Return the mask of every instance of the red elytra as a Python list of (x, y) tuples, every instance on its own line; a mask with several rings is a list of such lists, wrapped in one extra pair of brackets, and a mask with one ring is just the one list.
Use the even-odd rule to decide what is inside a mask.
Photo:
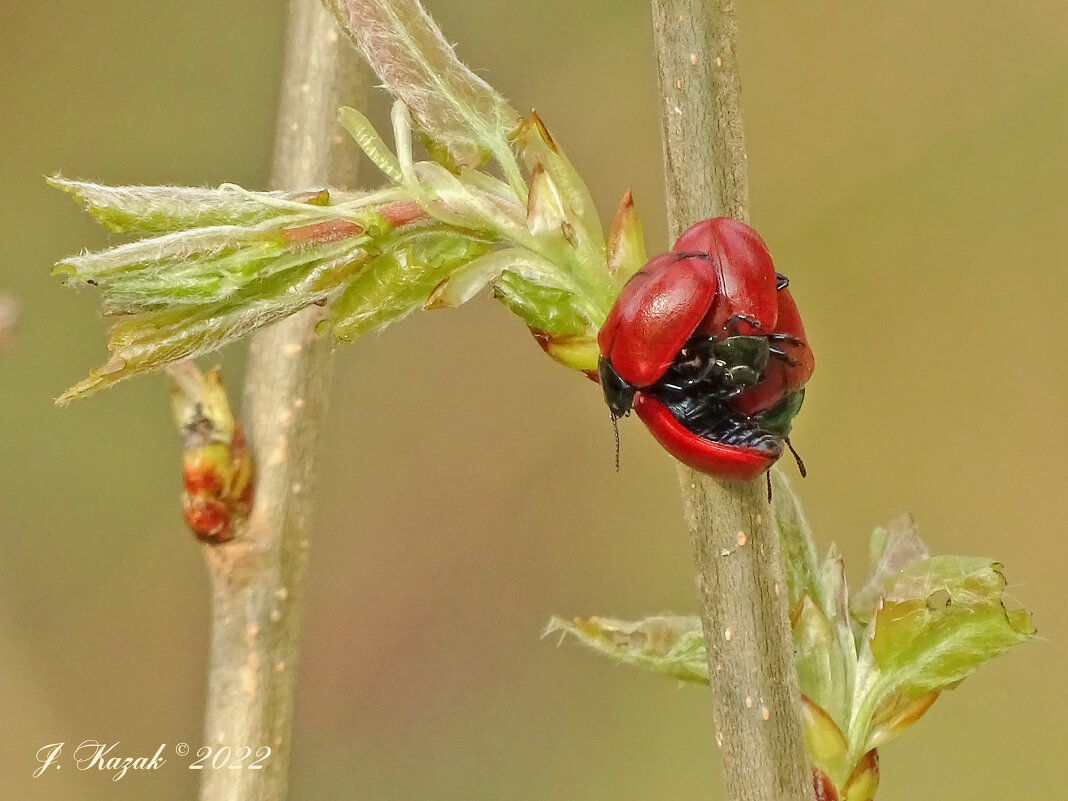
[(768, 362), (758, 383), (729, 399), (730, 414), (741, 419), (759, 415), (800, 391), (814, 370), (814, 361), (797, 308), (787, 288), (781, 285), (765, 243), (751, 227), (730, 218), (717, 218), (697, 223), (679, 237), (672, 252), (652, 259), (626, 283), (597, 336), (602, 356), (601, 381), (614, 416), (622, 414), (631, 404), (658, 442), (678, 460), (698, 470), (732, 480), (747, 480), (763, 474), (782, 454), (783, 439), (770, 439), (755, 447), (700, 436), (680, 422), (669, 408), (650, 394), (693, 336), (721, 340), (731, 336), (766, 336), (779, 353)]
[(668, 408), (651, 396), (639, 393), (635, 396), (633, 408), (656, 440), (677, 460), (698, 471), (735, 481), (743, 481), (757, 478), (769, 469), (782, 454), (781, 442), (777, 451), (733, 445), (703, 438), (686, 429), (672, 414)]
[(717, 297), (694, 333), (717, 337), (730, 325), (732, 318), (738, 318), (732, 332), (741, 335), (757, 335), (774, 330), (778, 315), (777, 276), (767, 246), (757, 232), (747, 225), (731, 218), (716, 218), (696, 223), (684, 232), (675, 243), (673, 250), (679, 253), (695, 253), (711, 259), (718, 282)]
[(621, 378), (637, 387), (653, 385), (663, 375), (706, 314), (715, 299), (718, 283), (712, 263), (698, 258), (685, 258), (672, 252), (653, 258), (634, 275), (623, 288), (598, 334), (598, 343), (602, 355), (610, 361)]
[(672, 252), (653, 258), (626, 283), (598, 334), (599, 348), (622, 379), (637, 387), (650, 386), (662, 377), (690, 336), (702, 334), (718, 338), (729, 333), (748, 335), (774, 332), (778, 316), (777, 278), (772, 260), (761, 237), (747, 225), (730, 218), (717, 218), (696, 223), (679, 237)]

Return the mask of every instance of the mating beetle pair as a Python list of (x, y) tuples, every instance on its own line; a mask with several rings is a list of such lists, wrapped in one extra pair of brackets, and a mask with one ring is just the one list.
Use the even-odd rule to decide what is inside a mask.
[(788, 288), (788, 279), (776, 272), (765, 243), (752, 228), (728, 217), (699, 222), (681, 234), (672, 251), (651, 260), (625, 284), (599, 333), (599, 379), (614, 420), (634, 409), (661, 445), (678, 460), (695, 469), (727, 480), (747, 480), (760, 476), (780, 457), (815, 364), (799, 314)]

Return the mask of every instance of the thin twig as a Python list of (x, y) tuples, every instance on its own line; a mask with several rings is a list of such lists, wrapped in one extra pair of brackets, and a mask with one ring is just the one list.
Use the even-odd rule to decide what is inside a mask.
[[(243, 415), (256, 463), (256, 501), (245, 531), (230, 544), (205, 548), (213, 587), (211, 664), (205, 726), (206, 746), (273, 750), (260, 771), (246, 768), (205, 770), (200, 795), (202, 801), (281, 801), (285, 799), (300, 628), (300, 608), (316, 477), (315, 461), (331, 368), (329, 340), (313, 335), (319, 309), (313, 307), (257, 334), (252, 341), (245, 382)], [(336, 120), (339, 105), (361, 106), (367, 83), (361, 60), (318, 0), (290, 0), (286, 56), (272, 173), (272, 186), (285, 189), (354, 185), (358, 149), (342, 135)]]
[[(680, 467), (680, 477), (694, 557), (712, 689), (716, 740), (720, 744), (728, 799), (735, 801), (800, 801), (814, 796), (800, 721), (798, 682), (793, 664), (786, 589), (777, 534), (762, 480), (738, 484), (721, 483), (694, 471)], [(698, 220), (727, 215), (748, 222), (748, 187), (740, 89), (735, 50), (736, 20), (733, 0), (651, 0), (659, 71), (669, 222), (673, 237)]]

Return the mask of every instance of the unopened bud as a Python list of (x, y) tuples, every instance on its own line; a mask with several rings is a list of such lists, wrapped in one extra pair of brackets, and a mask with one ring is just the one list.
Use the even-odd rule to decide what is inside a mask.
[(192, 362), (187, 361), (168, 368), (173, 414), (180, 431), (183, 447), (183, 513), (186, 523), (198, 538), (206, 543), (221, 544), (234, 538), (236, 525), (246, 519), (252, 507), (253, 486), (252, 463), (241, 425), (235, 422), (217, 368), (203, 375)]
[(863, 756), (858, 763), (856, 768), (841, 790), (842, 801), (870, 801), (874, 796), (879, 784), (879, 762), (877, 750), (872, 749)]

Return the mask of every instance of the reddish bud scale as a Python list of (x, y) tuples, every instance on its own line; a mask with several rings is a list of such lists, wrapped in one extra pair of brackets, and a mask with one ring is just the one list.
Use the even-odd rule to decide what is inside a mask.
[(329, 220), (327, 221), (282, 230), (282, 236), (285, 242), (314, 245), (327, 244), (356, 236), (363, 232), (363, 227), (351, 221), (339, 220)]
[(401, 201), (395, 203), (387, 204), (379, 209), (379, 213), (394, 227), (399, 227), (428, 217), (426, 211), (414, 201)]
[(246, 518), (251, 509), (254, 486), (251, 461), (241, 426), (236, 424), (231, 442), (227, 445), (218, 442), (186, 450), (183, 461), (184, 477), (183, 516), (188, 526), (199, 539), (207, 543), (218, 544), (229, 541), (234, 536), (234, 524)]
[(187, 495), (183, 500), (183, 517), (188, 526), (201, 541), (212, 544), (220, 544), (232, 540), (232, 517), (230, 509), (222, 502), (213, 498), (195, 497)]
[(813, 781), (816, 801), (838, 801), (839, 797), (837, 792), (830, 779), (819, 767), (813, 768)]
[(184, 485), (186, 493), (192, 495), (202, 495), (219, 494), (223, 488), (222, 480), (216, 471), (216, 467), (213, 461), (202, 458), (200, 454), (187, 456), (184, 462)]

